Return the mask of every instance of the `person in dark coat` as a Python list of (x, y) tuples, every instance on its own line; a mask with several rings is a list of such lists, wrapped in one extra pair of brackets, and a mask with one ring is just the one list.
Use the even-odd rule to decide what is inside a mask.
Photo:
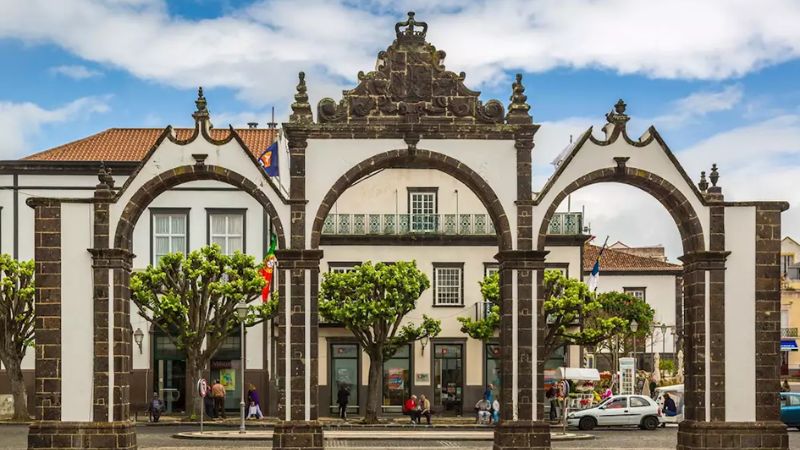
[(161, 401), (157, 392), (153, 392), (153, 397), (149, 405), (148, 410), (150, 418), (152, 422), (156, 423), (158, 422), (163, 409), (163, 402)]
[(347, 420), (346, 415), (347, 406), (349, 401), (350, 391), (346, 384), (341, 384), (337, 396), (337, 403), (339, 406), (339, 415), (341, 419)]

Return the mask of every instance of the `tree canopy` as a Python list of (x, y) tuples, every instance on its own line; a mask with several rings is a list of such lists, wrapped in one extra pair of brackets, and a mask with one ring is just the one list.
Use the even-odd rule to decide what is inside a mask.
[(14, 404), (14, 418), (18, 420), (28, 420), (24, 379), (21, 370), (21, 363), (27, 348), (33, 345), (35, 316), (34, 305), (35, 290), (34, 281), (34, 261), (18, 261), (6, 254), (1, 254), (0, 259), (0, 360), (6, 367), (10, 381)]

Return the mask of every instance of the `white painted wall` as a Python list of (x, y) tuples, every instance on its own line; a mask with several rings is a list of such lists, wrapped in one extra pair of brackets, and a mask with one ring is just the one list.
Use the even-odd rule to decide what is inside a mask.
[(62, 239), (62, 267), (61, 287), (62, 357), (61, 362), (62, 392), (62, 421), (92, 421), (93, 377), (94, 373), (93, 356), (94, 323), (93, 304), (93, 276), (91, 256), (86, 249), (92, 247), (92, 204), (72, 204), (66, 203), (62, 205), (61, 216), (62, 233), (70, 239)]
[(726, 421), (755, 421), (755, 393), (756, 378), (755, 365), (755, 265), (756, 207), (725, 207), (726, 250), (731, 252), (726, 261), (725, 288), (725, 347), (726, 351), (725, 368), (725, 384), (728, 388), (725, 393)]

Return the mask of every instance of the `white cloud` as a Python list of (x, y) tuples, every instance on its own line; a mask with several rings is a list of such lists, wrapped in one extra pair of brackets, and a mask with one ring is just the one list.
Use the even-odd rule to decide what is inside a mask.
[(743, 88), (739, 85), (730, 85), (719, 91), (702, 91), (693, 93), (688, 96), (675, 101), (672, 107), (672, 112), (652, 119), (652, 123), (662, 127), (674, 127), (682, 125), (693, 119), (704, 116), (711, 113), (730, 110), (739, 104), (743, 98)]
[(49, 71), (52, 73), (66, 76), (75, 80), (81, 80), (89, 78), (98, 77), (104, 75), (101, 71), (90, 69), (88, 67), (81, 65), (61, 65), (50, 68)]
[(4, 144), (0, 153), (0, 159), (14, 159), (20, 157), (29, 147), (26, 142), (37, 135), (45, 125), (72, 121), (84, 118), (92, 114), (109, 112), (110, 108), (107, 103), (108, 97), (82, 97), (58, 108), (47, 109), (31, 102), (17, 103), (0, 101), (0, 133), (4, 138)]
[(792, 0), (763, 1), (731, 0), (648, 2), (629, 0), (519, 0), (427, 3), (415, 0), (395, 2), (372, 0), (365, 5), (351, 0), (310, 0), (302, 5), (288, 0), (263, 0), (219, 18), (193, 20), (169, 15), (164, 0), (8, 0), (0, 3), (0, 37), (58, 45), (85, 60), (120, 68), (140, 78), (185, 88), (200, 85), (229, 87), (256, 106), (290, 99), (298, 70), (306, 70), (313, 99), (326, 95), (339, 96), (338, 90), (352, 86), (357, 71), (373, 68), (376, 53), (393, 40), (393, 22), (403, 18), (405, 9), (418, 7), (417, 19), (429, 22), (429, 41), (448, 52), (448, 67), (456, 71), (466, 70), (470, 86), (508, 81), (502, 74), (508, 70), (545, 71), (555, 67), (594, 68), (666, 78), (719, 79), (739, 76), (762, 67), (800, 57), (800, 3)]

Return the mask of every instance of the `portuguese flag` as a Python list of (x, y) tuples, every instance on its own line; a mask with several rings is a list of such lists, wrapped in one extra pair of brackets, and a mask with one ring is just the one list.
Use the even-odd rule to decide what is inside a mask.
[(270, 238), (270, 245), (262, 267), (259, 271), (265, 281), (265, 284), (262, 290), (262, 304), (267, 302), (271, 292), (272, 282), (274, 277), (274, 273), (277, 263), (277, 259), (275, 255), (275, 252), (277, 244), (277, 237), (273, 234)]

